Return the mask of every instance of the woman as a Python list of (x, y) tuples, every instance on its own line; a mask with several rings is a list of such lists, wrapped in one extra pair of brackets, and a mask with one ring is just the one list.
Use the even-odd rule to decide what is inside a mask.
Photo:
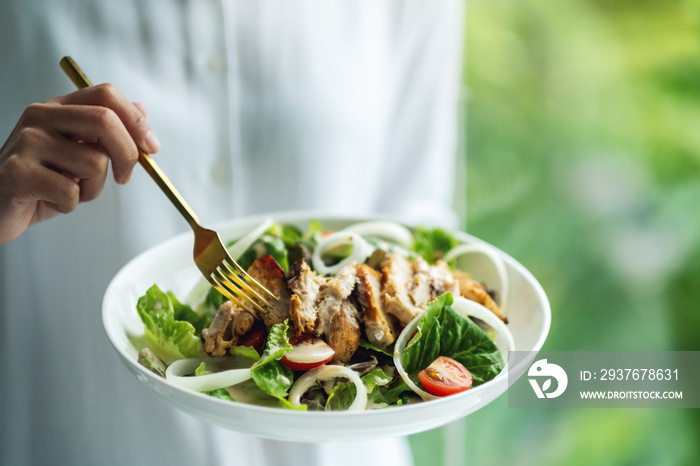
[[(410, 464), (406, 441), (393, 439), (357, 444), (342, 443), (311, 445), (269, 441), (216, 428), (175, 410), (146, 389), (122, 367), (102, 332), (99, 309), (102, 295), (111, 277), (129, 258), (188, 227), (140, 167), (134, 167), (137, 145), (148, 152), (162, 151), (154, 157), (206, 224), (246, 214), (294, 209), (320, 209), (339, 214), (383, 212), (454, 226), (457, 218), (451, 207), (454, 185), (463, 11), (460, 1), (349, 2), (172, 0), (93, 2), (11, 0), (0, 17), (0, 48), (2, 52), (0, 133), (8, 138), (0, 151), (0, 239), (0, 300), (2, 360), (0, 464), (358, 464)], [(57, 65), (62, 55), (72, 55), (94, 82), (113, 84), (75, 92)]]

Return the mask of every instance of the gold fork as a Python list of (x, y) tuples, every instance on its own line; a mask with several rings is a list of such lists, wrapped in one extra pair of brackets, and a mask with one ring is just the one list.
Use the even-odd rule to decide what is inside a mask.
[[(271, 305), (262, 295), (278, 300), (276, 296), (250, 276), (229, 255), (218, 234), (214, 231), (203, 227), (192, 210), (162, 171), (149, 155), (139, 149), (139, 162), (182, 215), (193, 230), (195, 241), (193, 254), (195, 263), (208, 282), (224, 296), (242, 308), (248, 308), (244, 303), (248, 303), (261, 312)], [(78, 88), (88, 87), (93, 85), (70, 56), (66, 56), (60, 62), (60, 66)]]

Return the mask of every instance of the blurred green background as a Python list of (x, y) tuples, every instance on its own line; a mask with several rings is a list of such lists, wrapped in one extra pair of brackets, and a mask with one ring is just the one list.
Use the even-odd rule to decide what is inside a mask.
[[(700, 5), (700, 1), (646, 0), (476, 0), (468, 2), (465, 59), (465, 150), (467, 162), (467, 231), (505, 250), (532, 271), (546, 290), (552, 306), (552, 327), (544, 350), (700, 350)], [(547, 410), (508, 408), (507, 394), (465, 420), (411, 437), (417, 466), (444, 464), (517, 465), (700, 465), (700, 414), (697, 409), (569, 409)]]

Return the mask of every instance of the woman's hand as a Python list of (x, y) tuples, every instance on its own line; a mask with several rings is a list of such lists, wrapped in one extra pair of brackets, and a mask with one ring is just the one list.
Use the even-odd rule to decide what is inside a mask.
[(10, 241), (18, 236), (30, 225), (75, 209), (78, 203), (92, 200), (100, 194), (105, 182), (110, 160), (115, 181), (121, 184), (127, 183), (138, 158), (137, 146), (148, 153), (158, 152), (160, 145), (146, 121), (146, 112), (143, 106), (129, 102), (114, 85), (102, 84), (79, 90), (73, 93), (53, 98), (42, 104), (32, 104), (25, 110), (11, 134), (0, 150), (0, 243)]

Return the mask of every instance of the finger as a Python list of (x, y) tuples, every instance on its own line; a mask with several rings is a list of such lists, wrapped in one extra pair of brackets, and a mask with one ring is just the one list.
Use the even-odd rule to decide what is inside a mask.
[(146, 107), (135, 105), (123, 96), (116, 86), (106, 83), (81, 89), (73, 93), (57, 97), (50, 100), (66, 105), (87, 105), (107, 107), (116, 113), (133, 139), (140, 148), (146, 152), (153, 153), (160, 150), (160, 143), (146, 121), (146, 116), (142, 111)]
[[(80, 188), (79, 203), (93, 200), (100, 194), (105, 184), (109, 163), (109, 158), (99, 145), (65, 140), (58, 141), (52, 148), (51, 153), (41, 158), (43, 165), (56, 171), (78, 183)], [(129, 178), (130, 174), (125, 176)]]
[(77, 182), (88, 181), (95, 179), (104, 183), (109, 164), (109, 158), (100, 144), (77, 141), (60, 136), (53, 136), (38, 128), (30, 127), (23, 129), (16, 139), (15, 146), (16, 151), (44, 166), (70, 177)]
[(28, 157), (13, 156), (5, 163), (4, 168), (7, 172), (6, 183), (4, 188), (8, 193), (8, 197), (13, 199), (16, 204), (29, 204), (40, 201), (50, 203), (57, 212), (66, 213), (73, 211), (79, 203), (80, 195), (80, 186), (75, 180), (39, 163), (38, 161)]
[[(79, 198), (79, 202), (85, 202), (93, 200), (98, 197), (104, 187), (107, 175), (109, 160), (107, 154), (98, 147), (85, 143), (77, 143), (68, 149), (73, 153), (69, 156), (71, 161), (67, 166), (67, 169), (60, 169), (62, 174), (69, 176), (78, 182), (80, 187)], [(122, 183), (127, 183), (131, 176), (130, 171), (122, 178)], [(65, 158), (59, 160), (63, 162)]]
[[(133, 104), (141, 113), (144, 117), (147, 117), (148, 113), (147, 108), (142, 104), (138, 102), (133, 102)], [(123, 183), (128, 183), (130, 180), (133, 174), (133, 168), (125, 177), (123, 180)]]
[(34, 185), (30, 194), (39, 201), (48, 203), (51, 208), (61, 213), (67, 214), (75, 210), (80, 201), (80, 194), (81, 190), (80, 185), (71, 178), (46, 167), (41, 167), (36, 173), (36, 180), (41, 182)]
[(35, 104), (26, 110), (23, 116), (26, 126), (42, 128), (55, 138), (54, 144), (45, 144), (46, 147), (54, 147), (60, 139), (67, 137), (75, 141), (81, 140), (98, 144), (112, 161), (114, 177), (117, 182), (123, 183), (138, 159), (138, 150), (130, 135), (117, 115), (110, 109), (106, 107), (83, 105), (60, 105), (53, 103), (49, 104)]
[(146, 107), (143, 104), (136, 102), (131, 103), (136, 107), (143, 116), (143, 117), (147, 117), (148, 112)]

